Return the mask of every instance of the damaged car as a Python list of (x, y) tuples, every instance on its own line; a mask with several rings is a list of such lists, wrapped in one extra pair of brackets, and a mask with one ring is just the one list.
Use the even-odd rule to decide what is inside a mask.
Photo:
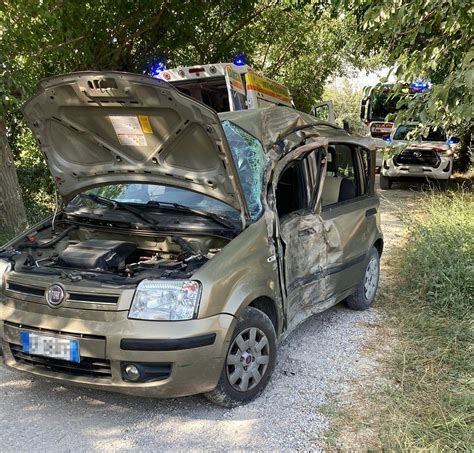
[(169, 397), (204, 394), (215, 403), (229, 407), (249, 402), (262, 392), (274, 371), (278, 343), (305, 319), (342, 301), (350, 308), (360, 310), (370, 308), (377, 290), (383, 246), (378, 198), (374, 189), (375, 153), (369, 138), (355, 137), (336, 126), (290, 108), (280, 106), (218, 114), (209, 107), (185, 95), (166, 82), (141, 75), (111, 72), (82, 72), (49, 78), (40, 83), (38, 93), (24, 106), (24, 114), (42, 152), (63, 201), (53, 215), (3, 246), (0, 252), (0, 335), (5, 366), (56, 382), (149, 397)]

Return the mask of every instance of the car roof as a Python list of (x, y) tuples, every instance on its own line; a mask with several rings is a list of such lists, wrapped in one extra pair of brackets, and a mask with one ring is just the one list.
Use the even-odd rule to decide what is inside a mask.
[(314, 129), (323, 137), (334, 138), (332, 137), (347, 138), (352, 136), (343, 129), (331, 123), (325, 121), (321, 121), (310, 115), (288, 107), (278, 106), (272, 106), (270, 107), (230, 112), (219, 113), (219, 117), (221, 121), (230, 121), (258, 139), (263, 143), (266, 151), (283, 136), (285, 136), (285, 132), (296, 128), (313, 125)]

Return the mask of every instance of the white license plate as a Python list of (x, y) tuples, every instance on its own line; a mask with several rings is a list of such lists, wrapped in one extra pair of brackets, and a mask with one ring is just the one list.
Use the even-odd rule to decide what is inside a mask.
[(52, 358), (65, 360), (75, 362), (80, 362), (79, 345), (78, 340), (68, 339), (22, 331), (21, 334), (22, 348), (23, 352), (33, 355), (43, 356)]

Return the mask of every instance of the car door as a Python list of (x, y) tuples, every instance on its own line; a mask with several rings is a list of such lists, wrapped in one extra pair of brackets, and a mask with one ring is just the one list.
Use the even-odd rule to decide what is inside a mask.
[[(284, 289), (286, 293), (286, 303), (287, 329), (291, 330), (310, 315), (322, 309), (321, 305), (326, 299), (326, 280), (323, 272), (327, 259), (327, 241), (325, 240), (324, 225), (320, 216), (314, 209), (312, 201), (315, 196), (311, 182), (312, 175), (307, 160), (308, 153), (302, 154), (294, 153), (280, 161), (275, 171), (275, 177), (273, 183), (273, 191), (278, 219), (277, 240), (277, 248), (279, 255), (280, 271), (283, 275)], [(325, 154), (324, 148), (319, 147), (309, 151)], [(321, 166), (317, 171), (321, 172), (325, 167)]]
[(373, 180), (371, 176), (374, 170), (375, 161), (374, 153), (356, 144), (347, 142), (341, 143), (330, 143), (328, 148), (327, 169), (321, 199), (321, 216), (326, 234), (338, 246), (334, 254), (328, 248), (328, 258), (325, 271), (328, 293), (337, 296), (349, 291), (359, 283), (363, 275), (367, 254), (375, 240), (373, 236), (376, 229), (376, 217), (379, 207), (378, 198), (374, 195)]

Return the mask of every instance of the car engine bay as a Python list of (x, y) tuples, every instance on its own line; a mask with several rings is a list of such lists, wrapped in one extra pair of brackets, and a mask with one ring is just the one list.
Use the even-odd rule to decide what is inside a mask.
[(131, 284), (146, 278), (188, 278), (226, 245), (228, 239), (204, 235), (186, 233), (182, 235), (155, 232), (151, 235), (138, 232), (129, 233), (115, 232), (112, 227), (108, 231), (90, 226), (71, 225), (66, 222), (58, 222), (54, 229), (50, 225), (38, 231), (28, 233), (11, 246), (0, 252), (0, 258), (9, 260), (14, 271), (24, 273), (55, 274), (73, 281), (89, 278), (98, 281)]

